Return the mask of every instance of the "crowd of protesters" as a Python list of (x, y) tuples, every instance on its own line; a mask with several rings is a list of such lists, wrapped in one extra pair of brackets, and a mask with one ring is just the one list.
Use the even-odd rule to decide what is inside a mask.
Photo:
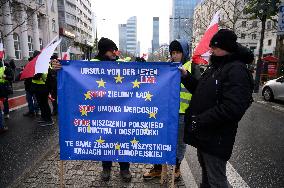
[[(169, 47), (171, 62), (181, 62), (183, 66), (179, 67), (182, 76), (181, 81), (179, 131), (178, 139), (175, 178), (177, 181), (180, 177), (180, 164), (184, 157), (186, 143), (197, 148), (198, 159), (202, 170), (202, 182), (200, 187), (230, 187), (226, 175), (226, 164), (231, 155), (237, 131), (238, 123), (251, 103), (252, 99), (253, 80), (251, 74), (248, 70), (246, 65), (252, 63), (254, 58), (252, 53), (246, 48), (237, 43), (237, 36), (232, 30), (222, 29), (214, 35), (210, 42), (211, 54), (209, 61), (209, 66), (201, 76), (198, 62), (189, 62), (188, 44), (184, 41), (176, 40), (172, 41)], [(38, 124), (41, 126), (49, 126), (54, 124), (51, 116), (57, 114), (57, 89), (56, 71), (62, 67), (55, 54), (50, 59), (51, 65), (47, 74), (39, 73), (30, 78), (24, 80), (25, 85), (26, 97), (28, 104), (28, 111), (22, 115), (29, 117), (39, 117)], [(12, 88), (13, 72), (15, 68), (13, 60), (10, 64), (5, 64), (0, 72), (1, 94), (1, 99), (4, 105), (4, 117), (9, 119), (8, 97), (10, 93), (7, 88)], [(92, 61), (114, 61), (119, 60), (117, 53), (118, 49), (115, 43), (111, 40), (107, 38), (102, 38), (98, 43), (99, 54)], [(125, 182), (131, 181), (130, 162), (120, 162), (120, 175)], [(150, 179), (161, 176), (162, 169), (160, 164), (155, 164), (151, 170), (143, 175), (143, 179)], [(106, 181), (110, 180), (112, 163), (111, 161), (103, 161), (102, 164), (103, 169), (101, 175), (102, 180)], [(1, 111), (0, 116), (1, 121), (0, 126), (3, 131), (7, 130), (3, 124)], [(134, 61), (145, 62), (144, 58), (137, 57)], [(29, 59), (30, 61), (41, 52), (35, 51), (33, 57)], [(51, 100), (53, 108), (52, 112), (48, 101)], [(3, 92), (2, 85), (7, 91)]]

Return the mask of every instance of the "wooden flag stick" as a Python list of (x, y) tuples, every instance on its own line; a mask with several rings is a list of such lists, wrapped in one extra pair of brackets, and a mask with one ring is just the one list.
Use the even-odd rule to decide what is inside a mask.
[(161, 175), (160, 184), (164, 184), (166, 179), (167, 179), (168, 168), (166, 167), (169, 167), (165, 164), (162, 165), (162, 170)]
[(171, 182), (171, 188), (174, 188), (175, 178), (175, 173), (176, 165), (173, 165), (172, 175)]
[(60, 188), (63, 188), (64, 186), (64, 167), (63, 160), (60, 160), (60, 175), (59, 173), (60, 179)]

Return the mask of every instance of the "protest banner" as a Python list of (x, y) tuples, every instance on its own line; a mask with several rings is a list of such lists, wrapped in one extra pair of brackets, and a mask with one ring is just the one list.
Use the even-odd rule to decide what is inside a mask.
[(167, 62), (140, 63), (136, 62), (126, 62), (128, 63), (114, 62), (62, 61), (63, 67), (58, 74), (58, 90), (60, 155), (60, 160), (89, 160), (165, 164), (173, 165), (176, 161), (176, 151), (178, 120), (180, 81), (180, 72), (178, 69), (179, 64)]

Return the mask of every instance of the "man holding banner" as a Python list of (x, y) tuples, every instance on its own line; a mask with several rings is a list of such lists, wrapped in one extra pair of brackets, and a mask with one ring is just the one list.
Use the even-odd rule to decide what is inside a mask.
[(210, 42), (211, 52), (210, 61), (210, 65), (202, 75), (199, 81), (194, 78), (185, 68), (180, 68), (183, 76), (181, 81), (187, 89), (193, 93), (189, 109), (186, 113), (185, 118), (185, 130), (184, 139), (185, 143), (189, 144), (197, 148), (198, 159), (202, 170), (202, 182), (201, 187), (211, 187), (228, 188), (229, 186), (226, 175), (226, 163), (230, 158), (235, 140), (236, 132), (237, 134), (238, 123), (252, 102), (253, 81), (252, 76), (246, 65), (252, 63), (252, 53), (247, 48), (246, 50), (237, 43), (237, 36), (233, 31), (225, 29), (220, 29), (213, 37)]
[[(177, 148), (177, 152), (175, 174), (175, 180), (177, 180), (181, 177), (180, 166), (185, 154), (186, 146), (183, 140), (184, 128), (184, 115), (186, 110), (189, 106), (190, 100), (192, 95), (189, 92), (184, 86), (185, 85), (181, 84), (180, 98), (179, 121), (178, 135)], [(201, 75), (199, 65), (193, 63), (189, 61), (189, 47), (187, 42), (186, 41), (177, 39), (177, 40), (172, 41), (169, 46), (169, 49), (171, 57), (171, 62), (181, 62), (184, 67), (192, 74), (194, 78), (199, 79)], [(148, 172), (143, 175), (144, 180), (145, 179), (150, 179), (161, 176), (162, 169), (162, 165), (158, 164), (155, 164), (153, 168)]]
[[(107, 38), (102, 37), (99, 41), (98, 44), (98, 49), (99, 51), (97, 56), (93, 59), (90, 61), (116, 61), (117, 57), (116, 53), (118, 49), (115, 43), (111, 40)], [(130, 165), (129, 162), (119, 162), (120, 168), (120, 174), (123, 180), (123, 181), (127, 182), (131, 181), (132, 176), (129, 170)], [(111, 173), (112, 161), (102, 161), (103, 170), (101, 174), (101, 177), (103, 181), (109, 181)], [(58, 70), (61, 68), (61, 64), (55, 61), (53, 61), (52, 66), (54, 70)]]

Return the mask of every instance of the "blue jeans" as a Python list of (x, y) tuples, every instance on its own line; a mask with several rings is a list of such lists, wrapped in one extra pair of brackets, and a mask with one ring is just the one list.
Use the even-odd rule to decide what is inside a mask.
[(182, 160), (183, 160), (186, 149), (186, 145), (183, 140), (184, 136), (184, 127), (185, 125), (184, 120), (184, 116), (185, 115), (181, 114), (179, 115), (179, 119), (178, 136), (177, 147), (176, 156), (178, 164), (179, 162), (180, 164)]
[(28, 104), (29, 112), (32, 113), (37, 112), (35, 113), (39, 112), (39, 108), (38, 104), (36, 100), (36, 98), (34, 94), (28, 91), (26, 91), (26, 99)]

